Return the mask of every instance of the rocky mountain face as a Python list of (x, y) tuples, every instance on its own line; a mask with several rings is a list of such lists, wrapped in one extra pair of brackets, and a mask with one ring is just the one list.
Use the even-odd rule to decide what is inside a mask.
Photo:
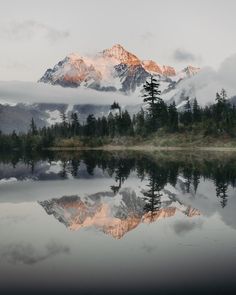
[[(62, 113), (65, 113), (68, 118), (70, 118), (72, 112), (77, 113), (81, 123), (85, 122), (89, 114), (94, 114), (96, 118), (109, 115), (110, 109), (110, 105), (106, 104), (103, 105), (99, 104), (77, 104), (73, 105), (58, 103), (40, 103), (36, 104), (26, 104), (6, 105), (8, 104), (0, 105), (0, 128), (1, 132), (6, 133), (10, 133), (14, 130), (17, 132), (27, 132), (32, 118), (33, 118), (38, 128), (39, 127), (50, 126), (54, 124), (62, 122)], [(138, 104), (136, 105), (127, 105), (121, 108), (124, 110), (127, 110), (131, 115), (131, 116), (139, 111), (142, 106)]]
[(162, 196), (159, 203), (159, 206), (152, 211), (146, 209), (146, 204), (142, 196), (142, 192), (137, 192), (133, 189), (129, 187), (121, 189), (117, 195), (110, 191), (101, 192), (83, 197), (77, 196), (65, 196), (61, 198), (42, 201), (38, 203), (45, 209), (47, 214), (52, 215), (60, 222), (64, 224), (69, 230), (79, 230), (82, 228), (94, 228), (107, 234), (116, 239), (120, 239), (127, 233), (135, 228), (142, 223), (150, 223), (158, 221), (159, 219), (172, 217), (179, 212), (189, 217), (200, 215), (199, 210), (195, 209), (180, 202), (176, 197), (176, 196), (166, 190), (162, 192)]
[(145, 83), (146, 79), (151, 75), (155, 75), (163, 86), (164, 90), (168, 90), (170, 84), (176, 83), (180, 80), (196, 74), (200, 69), (192, 66), (189, 66), (179, 72), (173, 67), (166, 65), (161, 65), (152, 60), (141, 60), (135, 55), (129, 52), (120, 45), (116, 44), (112, 48), (103, 50), (103, 51), (93, 56), (81, 56), (78, 54), (70, 54), (52, 68), (47, 70), (39, 80), (39, 82), (49, 83), (55, 85), (60, 85), (64, 87), (77, 87), (81, 86), (102, 91), (120, 91), (126, 93), (131, 93), (135, 91), (139, 91), (141, 86)]

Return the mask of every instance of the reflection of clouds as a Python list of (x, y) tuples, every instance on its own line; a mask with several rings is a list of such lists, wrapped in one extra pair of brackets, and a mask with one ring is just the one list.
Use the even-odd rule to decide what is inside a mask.
[(199, 230), (202, 227), (203, 223), (202, 219), (197, 221), (180, 221), (176, 222), (173, 226), (173, 228), (176, 234), (181, 235), (185, 234), (193, 230), (198, 228)]
[(6, 245), (3, 247), (1, 249), (0, 257), (10, 263), (17, 264), (15, 263), (20, 263), (30, 265), (32, 265), (62, 253), (69, 253), (70, 249), (66, 246), (57, 244), (54, 242), (52, 242), (46, 245), (45, 244), (45, 248), (43, 252), (41, 253), (31, 244), (18, 244)]
[(144, 243), (144, 246), (143, 244), (142, 249), (148, 253), (148, 254), (152, 253), (156, 250), (157, 246), (147, 245), (149, 244)]

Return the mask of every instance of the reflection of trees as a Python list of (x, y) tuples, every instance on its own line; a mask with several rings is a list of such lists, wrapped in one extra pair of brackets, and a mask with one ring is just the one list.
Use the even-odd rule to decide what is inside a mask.
[(13, 156), (10, 161), (13, 167), (14, 169), (19, 161), (19, 158), (17, 154), (13, 154)]
[(142, 180), (147, 177), (149, 182), (147, 189), (144, 193), (146, 205), (146, 210), (152, 211), (158, 208), (161, 191), (167, 182), (176, 187), (178, 180), (178, 176), (181, 175), (185, 178), (184, 187), (184, 192), (190, 192), (194, 195), (197, 191), (200, 182), (200, 178), (213, 180), (215, 184), (216, 194), (220, 201), (222, 207), (228, 206), (227, 202), (228, 196), (227, 192), (230, 185), (234, 188), (236, 187), (236, 157), (226, 157), (215, 160), (206, 157), (203, 159), (191, 156), (179, 158), (173, 154), (168, 154), (168, 156), (153, 157), (147, 154), (136, 153), (93, 151), (85, 151), (77, 153), (59, 153), (48, 151), (41, 153), (34, 152), (22, 154), (18, 152), (7, 154), (0, 153), (0, 163), (7, 164), (14, 168), (20, 163), (26, 166), (32, 174), (36, 173), (38, 162), (62, 161), (62, 165), (60, 175), (62, 178), (66, 178), (69, 172), (73, 177), (77, 177), (81, 161), (85, 164), (87, 172), (93, 176), (95, 167), (100, 168), (105, 174), (110, 176), (115, 180), (115, 184), (111, 186), (112, 192), (117, 193), (126, 179), (127, 179), (132, 171), (135, 171), (137, 176)]
[(219, 182), (220, 183), (216, 182), (216, 195), (220, 200), (220, 202), (223, 209), (227, 204), (227, 200), (228, 196), (227, 193), (228, 185), (225, 183), (221, 181)]
[(116, 194), (118, 193), (124, 181), (129, 177), (131, 169), (134, 167), (134, 162), (132, 158), (131, 160), (129, 159), (122, 158), (117, 161), (116, 166), (117, 166), (114, 170), (115, 181), (119, 184), (115, 185), (113, 185), (111, 186), (111, 190)]
[(194, 192), (196, 194), (198, 186), (200, 182), (200, 173), (198, 169), (194, 169), (193, 173), (193, 177), (191, 178), (193, 178), (193, 182)]
[(168, 165), (168, 171), (169, 169), (168, 178), (168, 182), (175, 187), (177, 182), (179, 171), (179, 164), (174, 162), (170, 162)]
[(150, 188), (149, 189), (143, 192), (145, 204), (144, 209), (144, 211), (149, 212), (151, 212), (151, 218), (153, 218), (153, 213), (161, 208), (161, 198), (162, 194), (161, 191), (167, 183), (169, 174), (169, 170), (167, 166), (158, 165), (153, 163), (149, 163), (147, 168), (148, 168), (148, 178), (149, 184), (146, 186)]
[(75, 177), (76, 177), (78, 173), (78, 169), (80, 165), (80, 161), (78, 159), (74, 158), (71, 160), (71, 175)]
[(192, 169), (193, 171), (192, 167), (189, 166), (185, 166), (183, 170), (183, 176), (186, 180), (185, 185), (187, 194), (188, 193), (190, 192), (190, 188), (192, 180), (192, 171), (193, 173)]
[(216, 195), (220, 200), (220, 202), (223, 209), (227, 204), (227, 202), (228, 194), (227, 196), (228, 185), (227, 181), (228, 177), (228, 171), (227, 171), (220, 165), (216, 171), (215, 177)]
[(154, 177), (150, 176), (149, 177), (149, 184), (147, 185), (149, 188), (149, 189), (143, 192), (145, 202), (144, 211), (153, 213), (157, 210), (160, 209), (161, 203), (161, 198), (162, 194), (160, 193), (161, 189), (159, 185), (156, 181)]
[(67, 174), (66, 167), (67, 169), (67, 161), (65, 160), (63, 160), (61, 165), (61, 169), (60, 174), (62, 178), (66, 178)]
[(94, 174), (94, 170), (97, 164), (97, 160), (93, 153), (94, 152), (85, 152), (83, 156), (83, 159), (84, 163), (86, 166), (87, 171), (89, 175), (93, 175)]

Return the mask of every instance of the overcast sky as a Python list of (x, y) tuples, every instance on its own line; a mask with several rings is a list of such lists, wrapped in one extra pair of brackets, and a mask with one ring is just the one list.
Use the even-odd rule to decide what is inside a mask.
[(163, 0), (82, 0), (0, 0), (0, 80), (14, 80), (37, 81), (47, 68), (52, 66), (71, 52), (77, 52), (81, 54), (94, 53), (110, 47), (115, 43), (119, 43), (142, 59), (152, 59), (161, 64), (173, 65), (179, 69), (188, 64), (203, 66), (207, 65), (217, 69), (223, 60), (236, 52), (236, 40), (235, 36), (236, 20), (236, 0), (181, 0), (177, 1)]

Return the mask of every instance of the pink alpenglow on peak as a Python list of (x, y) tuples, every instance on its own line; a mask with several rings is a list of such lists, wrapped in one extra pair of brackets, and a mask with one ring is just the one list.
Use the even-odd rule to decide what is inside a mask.
[(39, 82), (48, 83), (54, 85), (60, 85), (64, 87), (81, 87), (90, 88), (101, 91), (110, 91), (114, 92), (119, 91), (128, 94), (134, 92), (140, 91), (147, 78), (151, 75), (155, 76), (162, 86), (162, 91), (169, 91), (169, 89), (173, 89), (173, 83), (177, 83), (178, 81), (192, 76), (198, 73), (199, 69), (192, 66), (188, 66), (184, 69), (178, 72), (174, 67), (166, 65), (161, 65), (152, 60), (142, 60), (134, 54), (128, 51), (122, 46), (119, 44), (115, 44), (114, 46), (99, 53), (91, 56), (82, 56), (76, 53), (72, 53), (62, 60), (57, 63), (53, 68), (49, 68), (40, 79)]
[(121, 63), (129, 65), (140, 65), (141, 63), (140, 59), (138, 57), (124, 49), (120, 44), (115, 44), (112, 48), (103, 50), (102, 54), (106, 59), (106, 57), (110, 57), (116, 59), (118, 62), (118, 64)]

